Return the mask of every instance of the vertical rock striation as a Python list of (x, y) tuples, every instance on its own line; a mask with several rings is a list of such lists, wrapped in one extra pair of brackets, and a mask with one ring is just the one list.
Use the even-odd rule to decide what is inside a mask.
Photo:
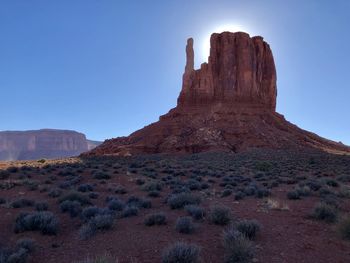
[(193, 39), (188, 39), (186, 50), (186, 64), (182, 89), (178, 101), (178, 106), (183, 107), (187, 107), (220, 103), (230, 104), (234, 107), (240, 104), (248, 104), (263, 107), (274, 111), (276, 107), (276, 98), (277, 94), (276, 81), (276, 71), (273, 56), (269, 45), (264, 41), (262, 37), (255, 37), (251, 38), (248, 34), (240, 32), (236, 33), (225, 32), (220, 34), (212, 34), (210, 41), (211, 45), (208, 63), (203, 63), (200, 69), (196, 70), (193, 69), (193, 61), (194, 57), (193, 48)]

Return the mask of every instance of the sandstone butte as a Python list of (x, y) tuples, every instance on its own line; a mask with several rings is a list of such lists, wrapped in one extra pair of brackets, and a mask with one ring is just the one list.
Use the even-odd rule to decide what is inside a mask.
[(194, 70), (193, 38), (188, 39), (186, 49), (186, 63), (182, 88), (175, 107), (157, 121), (133, 133), (127, 137), (121, 137), (107, 140), (101, 145), (91, 151), (87, 152), (82, 156), (109, 155), (126, 155), (164, 153), (195, 153), (208, 151), (217, 152), (240, 152), (255, 148), (284, 149), (297, 149), (314, 148), (333, 153), (350, 153), (350, 147), (333, 141), (322, 138), (315, 134), (301, 129), (287, 121), (282, 115), (276, 112), (276, 100), (277, 94), (275, 65), (273, 55), (269, 45), (260, 36), (250, 37), (247, 33), (239, 32), (212, 33), (210, 41), (210, 55), (207, 63), (203, 63), (199, 69)]
[(17, 160), (33, 160), (41, 158), (58, 158), (74, 156), (87, 151), (95, 147), (99, 143), (97, 142), (87, 140), (84, 134), (75, 131), (48, 129), (41, 129), (43, 130), (20, 131), (0, 131), (0, 160), (10, 161)]

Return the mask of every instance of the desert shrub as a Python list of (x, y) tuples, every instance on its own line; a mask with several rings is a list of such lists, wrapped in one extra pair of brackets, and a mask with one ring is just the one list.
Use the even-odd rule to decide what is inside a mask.
[(35, 205), (35, 209), (38, 211), (47, 211), (49, 206), (48, 207), (48, 203), (45, 201), (41, 201), (43, 202), (37, 202)]
[(89, 224), (92, 224), (96, 229), (101, 230), (107, 230), (113, 227), (114, 218), (112, 215), (108, 214), (99, 214), (90, 219)]
[(350, 216), (348, 216), (344, 218), (337, 224), (337, 231), (339, 234), (343, 239), (350, 240)]
[(134, 206), (138, 208), (151, 208), (152, 206), (152, 204), (150, 200), (145, 198), (141, 198), (134, 196), (130, 196), (127, 201), (127, 205), (132, 206)]
[(19, 239), (16, 243), (16, 247), (17, 249), (22, 248), (26, 249), (29, 253), (34, 251), (35, 247), (35, 241), (33, 239), (27, 238), (23, 238)]
[(117, 194), (126, 194), (127, 192), (127, 191), (123, 186), (119, 186), (115, 188), (114, 192)]
[(48, 193), (48, 196), (53, 198), (57, 198), (57, 197), (61, 196), (62, 192), (63, 191), (57, 188), (53, 188), (55, 189), (51, 189)]
[(329, 186), (334, 187), (338, 187), (339, 185), (339, 184), (335, 179), (329, 178), (327, 178), (323, 181)]
[(12, 202), (11, 203), (11, 207), (16, 208), (30, 207), (34, 205), (36, 203), (32, 200), (23, 198), (21, 199), (16, 200)]
[(163, 212), (160, 212), (156, 213), (147, 215), (144, 221), (144, 224), (147, 226), (159, 225), (163, 225), (167, 223), (167, 220), (165, 214)]
[(72, 191), (59, 198), (59, 203), (61, 203), (68, 200), (69, 201), (75, 201), (79, 202), (82, 205), (87, 205), (91, 204), (91, 203), (88, 197), (81, 193), (74, 191)]
[(57, 234), (58, 230), (59, 223), (57, 217), (55, 217), (53, 213), (44, 211), (44, 212), (21, 213), (17, 216), (15, 223), (15, 230), (14, 228), (15, 233), (18, 233), (26, 231), (41, 231), (42, 234), (53, 235)]
[(20, 248), (8, 256), (7, 260), (4, 262), (9, 263), (25, 263), (27, 260), (28, 255), (28, 251), (27, 250), (23, 248)]
[(93, 176), (94, 179), (103, 180), (107, 180), (111, 178), (112, 177), (108, 174), (104, 172), (95, 172)]
[(122, 211), (124, 209), (125, 205), (126, 204), (122, 201), (118, 199), (113, 199), (108, 202), (108, 207), (110, 210), (117, 211)]
[(342, 185), (339, 190), (338, 192), (338, 196), (341, 198), (350, 198), (350, 187), (346, 185)]
[(184, 208), (190, 216), (196, 220), (200, 220), (204, 218), (205, 214), (205, 212), (204, 208), (200, 207), (196, 205), (186, 205)]
[(186, 183), (187, 187), (192, 191), (201, 189), (201, 184), (198, 180), (194, 179), (189, 179)]
[(97, 199), (99, 196), (99, 194), (95, 192), (90, 192), (89, 194), (88, 192), (88, 197), (91, 199)]
[(71, 217), (75, 217), (79, 215), (80, 214), (82, 210), (81, 203), (77, 201), (73, 201), (67, 200), (60, 203), (60, 208), (63, 213), (69, 212), (67, 213), (69, 213)]
[(5, 198), (1, 198), (0, 196), (0, 205), (5, 204), (6, 203), (6, 199)]
[(320, 202), (314, 208), (311, 215), (314, 219), (324, 221), (328, 223), (332, 223), (336, 221), (338, 214), (337, 209), (333, 206)]
[(111, 210), (105, 208), (101, 208), (94, 206), (90, 206), (85, 208), (84, 208), (81, 213), (81, 218), (84, 222), (88, 222), (89, 221), (94, 217), (98, 215), (114, 215), (114, 212)]
[(0, 173), (0, 180), (7, 179), (9, 178), (10, 174), (11, 173), (5, 170), (1, 170)]
[(162, 189), (162, 187), (160, 183), (155, 181), (151, 181), (146, 183), (142, 186), (142, 190), (145, 191), (149, 192), (152, 191), (161, 191)]
[(123, 209), (122, 213), (122, 217), (128, 217), (137, 216), (139, 211), (139, 208), (135, 206), (132, 206), (128, 205)]
[(178, 209), (182, 208), (187, 205), (198, 205), (200, 202), (200, 198), (190, 193), (181, 193), (177, 194), (174, 194), (170, 196), (167, 202), (171, 209)]
[(238, 201), (239, 200), (241, 200), (246, 196), (244, 192), (240, 191), (239, 190), (236, 194), (235, 192), (234, 199)]
[(301, 199), (300, 193), (296, 190), (292, 190), (292, 191), (287, 192), (287, 198), (291, 200), (296, 200)]
[(221, 197), (226, 197), (231, 195), (233, 191), (230, 189), (224, 189), (222, 193), (221, 192)]
[(175, 228), (177, 232), (186, 234), (190, 234), (194, 232), (195, 228), (195, 226), (193, 222), (192, 217), (186, 216), (184, 217), (179, 217), (176, 222)]
[(197, 245), (184, 243), (182, 242), (177, 242), (165, 249), (162, 253), (162, 263), (199, 263), (200, 261), (200, 249)]
[(86, 224), (83, 225), (79, 230), (79, 234), (80, 238), (84, 240), (89, 238), (96, 234), (98, 230), (107, 230), (112, 228), (114, 223), (114, 216), (110, 214), (95, 214), (93, 217), (89, 218), (89, 219)]
[(215, 205), (211, 207), (209, 213), (209, 221), (212, 223), (219, 225), (225, 225), (229, 223), (232, 219), (232, 214), (230, 208), (226, 206), (222, 205)]
[(13, 173), (17, 173), (19, 171), (18, 167), (12, 166), (10, 167), (8, 167), (7, 170), (8, 172)]
[(145, 180), (141, 178), (137, 178), (135, 182), (136, 182), (137, 185), (141, 185), (145, 184)]
[(258, 188), (255, 194), (256, 199), (257, 198), (262, 198), (270, 196), (270, 194), (271, 194), (269, 190), (264, 188)]
[(93, 186), (89, 184), (82, 184), (78, 186), (77, 191), (82, 192), (90, 192), (94, 190)]
[(109, 255), (108, 254), (106, 255), (99, 256), (93, 257), (94, 258), (89, 257), (81, 261), (75, 263), (114, 263), (118, 262), (118, 260), (113, 258)]
[(252, 262), (255, 254), (255, 250), (253, 245), (243, 234), (231, 227), (223, 233), (223, 243), (225, 251), (224, 262), (227, 263), (247, 263)]
[(80, 239), (85, 240), (95, 235), (97, 231), (97, 229), (92, 225), (88, 224), (84, 224), (84, 225), (80, 227), (79, 231), (79, 235)]
[(241, 220), (235, 224), (236, 229), (240, 232), (247, 238), (251, 240), (255, 239), (256, 236), (261, 227), (258, 221), (256, 220)]
[(151, 190), (148, 194), (149, 197), (154, 197), (152, 198), (159, 197), (160, 196), (160, 192), (156, 190), (152, 191)]

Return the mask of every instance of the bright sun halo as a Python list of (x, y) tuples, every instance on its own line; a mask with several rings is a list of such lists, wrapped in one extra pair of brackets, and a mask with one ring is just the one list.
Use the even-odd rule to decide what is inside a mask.
[(204, 39), (202, 49), (202, 53), (201, 51), (202, 56), (202, 60), (203, 62), (207, 62), (210, 51), (210, 37), (212, 33), (221, 33), (225, 31), (235, 32), (239, 31), (248, 32), (246, 28), (240, 25), (236, 24), (225, 24), (214, 28), (209, 32), (207, 34)]

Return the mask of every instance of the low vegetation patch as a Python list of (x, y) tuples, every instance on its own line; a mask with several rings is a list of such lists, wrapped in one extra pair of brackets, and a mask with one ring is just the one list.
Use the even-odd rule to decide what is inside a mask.
[(200, 198), (190, 193), (180, 193), (178, 194), (174, 194), (169, 197), (168, 201), (168, 205), (169, 205), (171, 209), (180, 209), (187, 205), (198, 205), (200, 202)]
[(320, 202), (315, 206), (311, 215), (313, 219), (324, 221), (328, 223), (333, 223), (337, 220), (338, 214), (338, 213), (337, 209), (333, 206), (330, 205), (323, 202)]
[(147, 215), (144, 221), (144, 224), (147, 226), (161, 225), (165, 225), (167, 223), (167, 219), (164, 213), (163, 212), (160, 212), (156, 213)]
[(252, 262), (255, 254), (255, 249), (253, 243), (248, 239), (240, 232), (233, 227), (231, 227), (223, 232), (223, 245), (225, 250), (224, 261), (226, 263), (247, 263)]
[(18, 233), (26, 231), (41, 231), (42, 234), (47, 235), (56, 235), (58, 231), (59, 222), (57, 218), (53, 213), (44, 211), (46, 212), (43, 212), (20, 213), (18, 217), (16, 218), (15, 227), (14, 229), (15, 233)]
[(197, 245), (185, 243), (183, 242), (176, 242), (175, 244), (171, 245), (164, 250), (162, 254), (162, 263), (199, 263), (200, 261), (200, 249)]
[(344, 218), (337, 224), (337, 230), (339, 234), (343, 239), (348, 240), (350, 241), (350, 216), (348, 216)]
[(231, 222), (232, 218), (232, 214), (230, 208), (226, 206), (222, 205), (215, 205), (210, 208), (209, 215), (209, 221), (214, 224), (221, 225), (226, 225)]
[(176, 222), (175, 228), (177, 232), (186, 234), (190, 234), (194, 232), (195, 228), (195, 226), (193, 222), (192, 217), (185, 216), (187, 217), (179, 217)]

